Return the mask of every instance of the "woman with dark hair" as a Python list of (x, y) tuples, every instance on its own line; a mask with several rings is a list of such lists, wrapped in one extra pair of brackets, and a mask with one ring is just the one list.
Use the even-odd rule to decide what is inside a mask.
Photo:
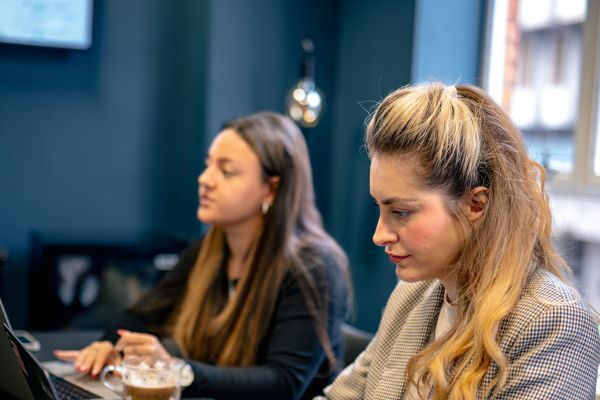
[(298, 127), (288, 118), (279, 114), (264, 112), (233, 120), (225, 124), (210, 146), (204, 171), (198, 177), (200, 201), (196, 217), (210, 226), (206, 235), (183, 254), (179, 263), (158, 285), (143, 296), (103, 339), (79, 351), (56, 351), (58, 358), (74, 361), (79, 372), (97, 375), (105, 364), (119, 361), (122, 354), (170, 356), (158, 338), (172, 337), (181, 355), (191, 364), (195, 375), (193, 383), (183, 392), (184, 396), (204, 396), (213, 398), (274, 399), (310, 398), (333, 379), (341, 365), (341, 325), (348, 309), (350, 286), (346, 255), (324, 230), (315, 204), (310, 165), (305, 141)]
[(435, 83), (401, 88), (388, 95), (376, 109), (367, 127), (366, 144), (370, 158), (370, 192), (380, 212), (372, 241), (385, 249), (400, 281), (389, 299), (376, 335), (367, 348), (324, 392), (327, 399), (593, 399), (600, 353), (600, 342), (597, 318), (570, 283), (568, 268), (551, 243), (551, 214), (543, 184), (544, 172), (540, 165), (529, 158), (520, 133), (504, 112), (482, 90), (470, 85), (445, 86)]

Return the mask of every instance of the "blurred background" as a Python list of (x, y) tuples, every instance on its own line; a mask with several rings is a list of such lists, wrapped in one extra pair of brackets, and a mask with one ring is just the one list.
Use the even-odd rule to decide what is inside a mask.
[[(573, 267), (578, 285), (593, 306), (600, 309), (600, 159), (598, 147), (600, 5), (597, 0), (369, 0), (126, 0), (0, 0), (0, 295), (15, 327), (34, 329), (97, 328), (172, 267), (180, 250), (203, 230), (195, 216), (198, 199), (196, 177), (201, 170), (207, 145), (226, 119), (262, 110), (286, 111), (299, 83), (308, 78), (318, 88), (322, 107), (319, 115), (302, 115), (313, 168), (317, 202), (327, 228), (349, 254), (356, 291), (356, 311), (351, 324), (375, 332), (385, 301), (396, 282), (393, 266), (370, 239), (378, 216), (368, 194), (368, 159), (362, 148), (364, 121), (372, 107), (390, 91), (408, 83), (430, 80), (481, 85), (508, 111), (522, 129), (532, 155), (546, 167), (556, 223), (556, 242)], [(313, 46), (303, 54), (301, 42), (309, 37)]]

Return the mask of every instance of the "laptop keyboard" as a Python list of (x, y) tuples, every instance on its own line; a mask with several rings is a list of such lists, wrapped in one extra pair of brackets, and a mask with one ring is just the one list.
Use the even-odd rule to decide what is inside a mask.
[(52, 374), (49, 374), (51, 379), (52, 384), (57, 395), (60, 400), (67, 400), (90, 399), (97, 399), (99, 396), (88, 391), (62, 378)]

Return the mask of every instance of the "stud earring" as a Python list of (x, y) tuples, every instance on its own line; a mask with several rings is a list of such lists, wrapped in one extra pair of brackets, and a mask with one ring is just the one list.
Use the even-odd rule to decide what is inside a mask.
[(271, 204), (268, 202), (266, 201), (262, 203), (262, 214), (265, 215), (267, 214), (270, 208)]

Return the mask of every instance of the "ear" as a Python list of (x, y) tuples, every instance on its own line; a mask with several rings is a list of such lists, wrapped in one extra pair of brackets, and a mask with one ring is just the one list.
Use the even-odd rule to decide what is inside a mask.
[(466, 216), (469, 221), (474, 222), (480, 219), (483, 215), (487, 206), (489, 195), (489, 189), (483, 186), (479, 186), (472, 189), (466, 196), (465, 200), (466, 202), (465, 206)]
[(267, 183), (268, 183), (268, 188), (269, 186), (267, 197), (266, 199), (268, 200), (270, 204), (272, 204), (276, 195), (277, 190), (281, 180), (279, 176), (273, 176), (271, 177), (270, 177)]

